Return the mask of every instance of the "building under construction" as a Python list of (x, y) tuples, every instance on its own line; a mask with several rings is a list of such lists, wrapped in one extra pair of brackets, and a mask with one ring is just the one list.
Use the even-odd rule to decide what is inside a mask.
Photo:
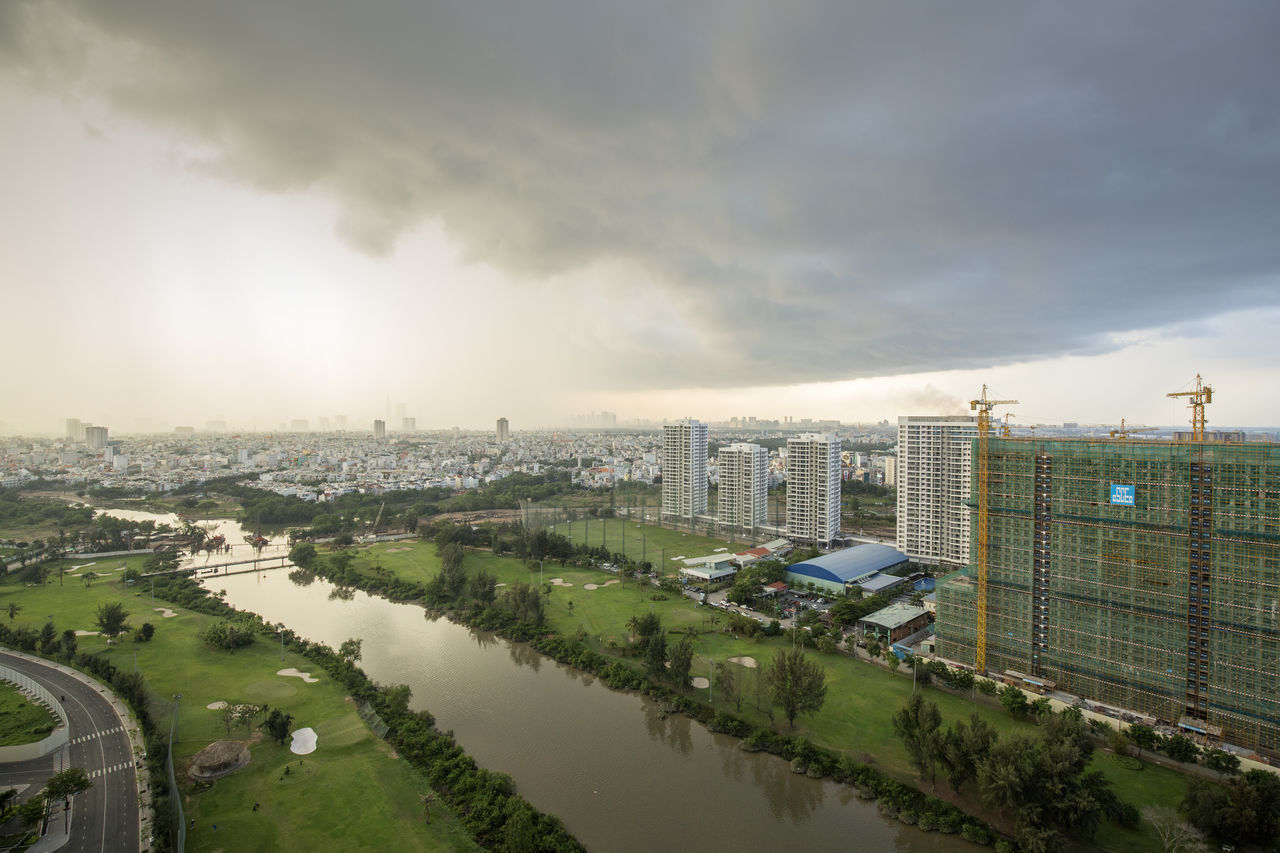
[(1015, 671), (1089, 699), (1140, 712), (1264, 751), (1280, 754), (1280, 444), (1114, 439), (1044, 439), (984, 436), (974, 441), (975, 459), (985, 447), (985, 464), (973, 472), (974, 539), (969, 566), (946, 577), (938, 587), (938, 654), (995, 673)]

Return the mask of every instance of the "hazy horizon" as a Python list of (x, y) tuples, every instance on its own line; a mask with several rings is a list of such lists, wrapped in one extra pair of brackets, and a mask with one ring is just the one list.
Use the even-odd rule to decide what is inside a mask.
[(395, 431), (400, 403), (421, 428), (489, 428), (503, 415), (517, 431), (607, 409), (621, 420), (785, 418), (872, 423), (902, 415), (964, 413), (985, 382), (1021, 423), (1187, 424), (1186, 401), (1166, 398), (1201, 376), (1215, 388), (1208, 428), (1280, 425), (1280, 239), (1279, 6), (1233, 2), (1230, 13), (1190, 2), (911, 6), (814, 2), (799, 9), (723, 1), (675, 11), (630, 4), (320, 4), (283, 0), (187, 5), (141, 0), (34, 0), (0, 6), (0, 103), (12, 132), (0, 138), (8, 191), (0, 197), (5, 369), (0, 377), (0, 432), (56, 435), (70, 416), (130, 434), (221, 420), (249, 430), (343, 414), (354, 431), (382, 416)]

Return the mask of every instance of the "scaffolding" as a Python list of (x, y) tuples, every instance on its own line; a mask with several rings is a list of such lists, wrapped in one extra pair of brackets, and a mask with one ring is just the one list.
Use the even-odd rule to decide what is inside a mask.
[(1280, 753), (1280, 444), (988, 437), (985, 488), (972, 491), (986, 496), (986, 607), (980, 607), (977, 542), (971, 547), (972, 565), (943, 579), (938, 592), (939, 653), (954, 660), (976, 663), (985, 638), (985, 668), (992, 671), (1016, 670), (1052, 680), (1076, 695), (1173, 721), (1185, 718), (1220, 727), (1227, 741)]

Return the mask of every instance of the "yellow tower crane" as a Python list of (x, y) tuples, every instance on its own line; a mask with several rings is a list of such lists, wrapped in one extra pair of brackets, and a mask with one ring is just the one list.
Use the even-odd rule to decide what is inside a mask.
[(1114, 438), (1119, 437), (1123, 439), (1132, 434), (1144, 432), (1154, 432), (1158, 429), (1154, 427), (1149, 427), (1127, 428), (1125, 424), (1125, 419), (1122, 417), (1120, 427), (1109, 431), (1109, 437)]
[(1189, 406), (1192, 410), (1192, 441), (1204, 441), (1206, 421), (1204, 408), (1206, 404), (1211, 403), (1213, 390), (1211, 386), (1202, 384), (1201, 376), (1197, 374), (1195, 378), (1195, 390), (1167, 393), (1167, 398), (1186, 396), (1191, 398)]
[(983, 384), (981, 398), (970, 401), (971, 411), (978, 411), (978, 448), (979, 452), (978, 469), (978, 539), (977, 558), (978, 562), (976, 624), (976, 648), (975, 667), (978, 672), (985, 672), (986, 654), (986, 635), (988, 592), (987, 588), (989, 523), (988, 440), (991, 427), (991, 411), (997, 405), (1016, 405), (1018, 400), (1005, 400), (989, 399), (987, 395), (987, 386)]

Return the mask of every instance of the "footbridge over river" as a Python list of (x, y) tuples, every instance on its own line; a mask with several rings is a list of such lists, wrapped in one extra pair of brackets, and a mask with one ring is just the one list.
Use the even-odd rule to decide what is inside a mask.
[(175, 575), (221, 576), (257, 572), (267, 570), (285, 568), (291, 565), (287, 553), (273, 556), (264, 556), (214, 563), (195, 564), (171, 569), (165, 569), (142, 573), (142, 578)]

